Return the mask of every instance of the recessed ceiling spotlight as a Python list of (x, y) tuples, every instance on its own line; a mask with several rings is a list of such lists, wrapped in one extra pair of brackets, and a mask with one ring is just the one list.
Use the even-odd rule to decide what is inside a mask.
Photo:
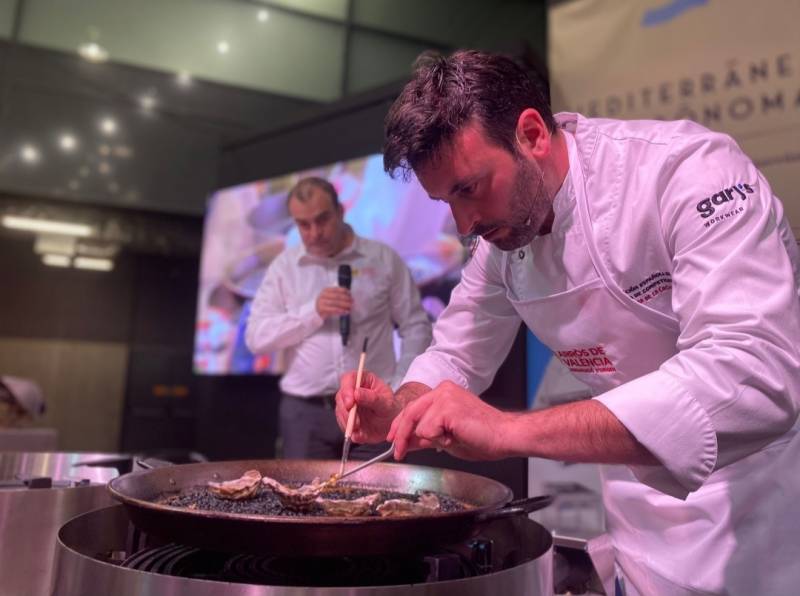
[(98, 147), (98, 153), (102, 156), (107, 156), (111, 153), (111, 149), (109, 145), (105, 144), (103, 144)]
[(151, 94), (148, 94), (141, 96), (139, 101), (142, 108), (146, 111), (151, 111), (156, 107), (157, 101), (155, 96)]
[(266, 22), (269, 18), (269, 12), (263, 9), (258, 11), (257, 16), (258, 21), (264, 23), (262, 22)]
[(110, 173), (111, 172), (111, 168), (109, 164), (107, 162), (103, 161), (98, 166), (98, 170), (100, 174), (106, 175)]
[(224, 41), (219, 41), (217, 44), (217, 49), (218, 53), (223, 54), (229, 53), (230, 47), (228, 42), (223, 40)]
[(20, 152), (20, 156), (23, 161), (27, 163), (32, 164), (37, 163), (40, 159), (40, 154), (38, 150), (35, 146), (28, 144), (21, 146)]
[(191, 73), (185, 70), (180, 70), (176, 76), (176, 80), (179, 85), (183, 87), (191, 87), (193, 80)]
[(77, 140), (73, 135), (69, 134), (64, 134), (59, 137), (59, 145), (62, 150), (66, 152), (72, 152), (76, 148), (77, 144)]
[(78, 47), (78, 51), (79, 55), (90, 62), (105, 62), (108, 58), (108, 52), (98, 44), (94, 42), (88, 42), (90, 43), (85, 43)]
[(104, 134), (108, 135), (112, 135), (116, 133), (117, 129), (117, 123), (114, 119), (109, 117), (104, 117), (100, 122), (100, 129)]
[(80, 185), (78, 181), (74, 179), (69, 181), (67, 187), (71, 190), (75, 191), (79, 189)]

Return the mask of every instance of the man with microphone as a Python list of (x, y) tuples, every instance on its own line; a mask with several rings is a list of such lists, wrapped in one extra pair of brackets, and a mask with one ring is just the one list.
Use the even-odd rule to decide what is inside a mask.
[[(410, 272), (399, 256), (385, 244), (358, 236), (344, 220), (344, 212), (333, 184), (321, 178), (309, 177), (299, 181), (289, 192), (286, 205), (300, 232), (302, 244), (287, 249), (272, 262), (253, 302), (246, 332), (246, 343), (253, 353), (285, 350), (286, 370), (280, 382), (282, 394), (279, 425), (283, 444), (282, 457), (297, 459), (340, 459), (343, 437), (335, 418), (335, 396), (342, 373), (356, 368), (364, 338), (369, 338), (369, 350), (366, 357), (366, 367), (398, 386), (411, 361), (426, 349), (431, 339), (431, 327)], [(393, 343), (393, 330), (395, 326), (402, 341), (401, 355), (396, 361)], [(359, 450), (354, 449), (353, 456), (358, 458)]]

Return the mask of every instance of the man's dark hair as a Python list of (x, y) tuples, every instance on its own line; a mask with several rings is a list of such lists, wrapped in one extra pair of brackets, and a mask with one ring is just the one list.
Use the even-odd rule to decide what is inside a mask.
[(502, 55), (463, 49), (447, 57), (435, 52), (425, 52), (418, 57), (414, 67), (414, 74), (390, 109), (385, 121), (384, 168), (393, 177), (399, 168), (404, 176), (436, 159), (441, 149), (450, 142), (463, 127), (474, 119), (481, 124), (489, 140), (515, 154), (515, 130), (519, 116), (526, 108), (534, 108), (539, 112), (549, 130), (553, 132), (556, 126), (548, 100), (542, 92), (543, 82), (536, 80), (534, 74), (525, 70), (512, 59)]
[(307, 202), (311, 197), (313, 190), (321, 190), (330, 196), (334, 207), (337, 207), (339, 203), (338, 198), (338, 194), (334, 186), (327, 180), (323, 178), (314, 176), (304, 178), (298, 181), (290, 190), (287, 197), (287, 204), (293, 197), (301, 202)]

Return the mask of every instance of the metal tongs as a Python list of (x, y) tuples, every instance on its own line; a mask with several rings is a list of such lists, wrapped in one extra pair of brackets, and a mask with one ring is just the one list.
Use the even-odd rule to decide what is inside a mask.
[(346, 477), (354, 474), (373, 464), (387, 459), (393, 455), (395, 446), (393, 442), (389, 449), (383, 453), (352, 468), (346, 472), (337, 475), (336, 480), (338, 481)]

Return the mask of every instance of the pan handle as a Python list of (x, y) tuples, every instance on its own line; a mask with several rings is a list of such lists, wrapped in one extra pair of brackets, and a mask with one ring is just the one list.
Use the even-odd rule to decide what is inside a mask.
[(482, 513), (477, 516), (476, 520), (478, 523), (530, 513), (541, 509), (550, 505), (555, 498), (551, 495), (542, 495), (534, 497), (519, 499), (512, 501), (505, 506), (499, 509)]
[(155, 458), (135, 458), (134, 463), (134, 470), (139, 469), (149, 470), (166, 467), (172, 466), (176, 465), (171, 462), (166, 461)]

